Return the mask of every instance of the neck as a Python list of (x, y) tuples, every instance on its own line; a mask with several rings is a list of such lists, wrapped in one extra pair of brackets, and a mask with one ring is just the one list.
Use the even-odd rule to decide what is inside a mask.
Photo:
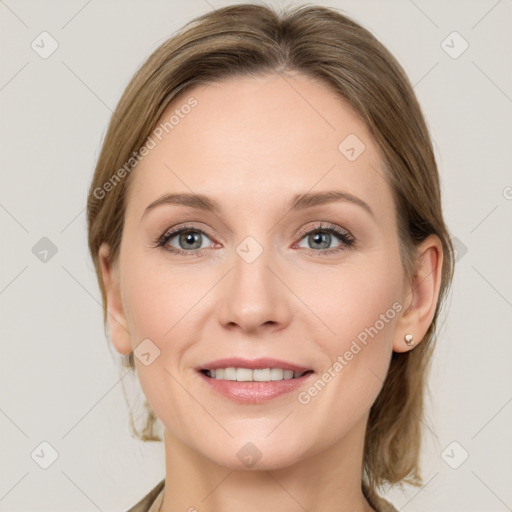
[(164, 435), (166, 455), (166, 476), (164, 497), (160, 512), (215, 512), (221, 510), (225, 512), (255, 512), (292, 511), (301, 510), (329, 512), (369, 512), (374, 511), (365, 499), (361, 489), (362, 459), (366, 421), (364, 421), (337, 443), (288, 466), (262, 470), (253, 469), (247, 470), (233, 469), (219, 465), (183, 443), (166, 430)]

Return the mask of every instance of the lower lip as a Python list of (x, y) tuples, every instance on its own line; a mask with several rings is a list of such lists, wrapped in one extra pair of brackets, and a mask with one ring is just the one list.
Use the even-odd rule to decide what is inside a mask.
[(308, 382), (313, 375), (312, 372), (296, 378), (277, 381), (260, 382), (250, 381), (240, 381), (220, 380), (206, 376), (203, 372), (198, 372), (200, 377), (209, 385), (211, 389), (231, 400), (241, 403), (248, 404), (258, 404), (266, 402), (283, 395), (297, 390)]

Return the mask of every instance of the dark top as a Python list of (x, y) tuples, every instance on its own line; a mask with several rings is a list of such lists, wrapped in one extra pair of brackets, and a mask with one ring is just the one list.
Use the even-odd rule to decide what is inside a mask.
[[(163, 479), (145, 496), (133, 507), (126, 512), (157, 512), (161, 504), (163, 499), (165, 479)], [(373, 492), (363, 488), (364, 495), (372, 507), (378, 512), (398, 512), (396, 508), (388, 502)]]

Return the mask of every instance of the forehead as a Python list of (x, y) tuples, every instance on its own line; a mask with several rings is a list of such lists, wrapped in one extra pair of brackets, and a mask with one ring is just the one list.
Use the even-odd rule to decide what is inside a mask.
[(263, 200), (282, 202), (284, 198), (313, 189), (324, 190), (336, 188), (363, 197), (365, 201), (390, 207), (391, 193), (386, 182), (379, 151), (367, 127), (344, 99), (326, 84), (300, 74), (290, 75), (271, 74), (259, 76), (232, 77), (207, 85), (196, 86), (180, 94), (168, 107), (151, 135), (155, 145), (140, 162), (133, 173), (128, 202), (129, 208), (139, 210), (165, 192), (191, 192), (207, 194), (230, 204), (261, 205)]

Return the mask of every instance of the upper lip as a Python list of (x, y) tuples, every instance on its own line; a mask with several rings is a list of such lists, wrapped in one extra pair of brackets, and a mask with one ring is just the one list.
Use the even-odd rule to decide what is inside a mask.
[(277, 368), (285, 370), (291, 370), (295, 372), (302, 372), (310, 370), (310, 368), (285, 361), (272, 358), (266, 358), (248, 359), (237, 357), (232, 357), (228, 358), (219, 359), (205, 363), (198, 368), (198, 370), (209, 370), (213, 369), (234, 367), (237, 368), (258, 369), (273, 368)]

